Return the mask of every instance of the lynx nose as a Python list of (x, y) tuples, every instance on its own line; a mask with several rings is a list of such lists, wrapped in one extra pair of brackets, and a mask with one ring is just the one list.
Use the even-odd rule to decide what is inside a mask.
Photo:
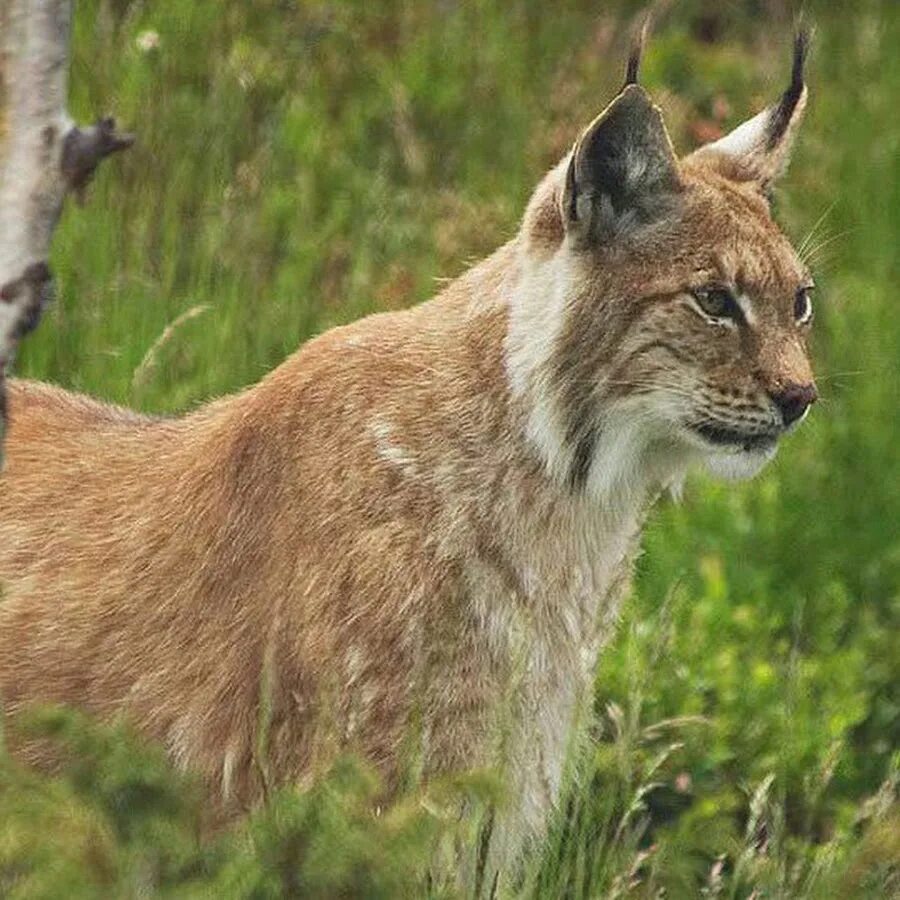
[(785, 426), (788, 426), (802, 417), (812, 403), (816, 401), (818, 394), (814, 383), (802, 385), (793, 383), (779, 390), (769, 393), (772, 399), (781, 412)]

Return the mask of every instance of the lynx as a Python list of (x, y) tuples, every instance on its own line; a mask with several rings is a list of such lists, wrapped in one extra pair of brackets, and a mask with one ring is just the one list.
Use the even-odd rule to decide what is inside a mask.
[(515, 237), (428, 302), (405, 311), (374, 315), (314, 338), (257, 385), (177, 418), (147, 417), (37, 382), (12, 383), (6, 469), (0, 480), (0, 690), (7, 713), (35, 700), (73, 704), (101, 717), (123, 715), (165, 746), (176, 764), (200, 774), (225, 818), (257, 803), (264, 788), (255, 756), (263, 696), (268, 710), (267, 770), (276, 782), (303, 784), (324, 754), (349, 746), (374, 761), (390, 790), (412, 755), (424, 777), (485, 765), (500, 771), (508, 798), (495, 828), (496, 858), (511, 863), (542, 831), (560, 791), (566, 754), (585, 712), (598, 653), (611, 635), (649, 506), (697, 463), (726, 478), (749, 477), (762, 468), (817, 397), (805, 343), (812, 316), (810, 275), (770, 215), (769, 194), (786, 161), (807, 97), (803, 74), (806, 38), (795, 39), (792, 78), (781, 99), (723, 138), (678, 159), (658, 109), (637, 81), (639, 52), (630, 58), (625, 86), (535, 189)]

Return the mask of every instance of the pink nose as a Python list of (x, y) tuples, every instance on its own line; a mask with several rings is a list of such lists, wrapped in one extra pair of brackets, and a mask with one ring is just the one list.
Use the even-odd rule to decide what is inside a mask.
[(781, 413), (786, 427), (801, 418), (811, 404), (815, 402), (818, 396), (814, 382), (805, 385), (795, 384), (790, 384), (779, 390), (769, 394)]

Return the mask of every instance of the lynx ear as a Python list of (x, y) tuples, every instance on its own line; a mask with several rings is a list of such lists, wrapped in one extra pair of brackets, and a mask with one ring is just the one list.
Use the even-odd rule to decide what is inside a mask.
[(804, 80), (804, 68), (809, 45), (809, 31), (801, 28), (796, 34), (793, 49), (793, 63), (791, 81), (777, 104), (766, 109), (742, 124), (724, 137), (695, 151), (691, 156), (717, 168), (726, 176), (736, 181), (755, 182), (763, 193), (768, 194), (776, 180), (786, 168), (794, 139), (806, 105), (807, 89)]
[(591, 123), (576, 143), (569, 162), (562, 199), (562, 214), (567, 231), (581, 239), (608, 241), (632, 229), (660, 218), (669, 209), (680, 186), (677, 161), (660, 113), (644, 90), (636, 84), (637, 60), (633, 55), (629, 61), (625, 87), (612, 103)]

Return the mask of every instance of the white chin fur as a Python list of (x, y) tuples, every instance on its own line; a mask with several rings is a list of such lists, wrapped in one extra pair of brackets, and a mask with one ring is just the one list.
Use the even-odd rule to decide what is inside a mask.
[(774, 458), (778, 448), (774, 444), (768, 448), (748, 451), (734, 450), (711, 452), (704, 460), (708, 471), (715, 477), (724, 480), (733, 481), (752, 478), (770, 461)]

